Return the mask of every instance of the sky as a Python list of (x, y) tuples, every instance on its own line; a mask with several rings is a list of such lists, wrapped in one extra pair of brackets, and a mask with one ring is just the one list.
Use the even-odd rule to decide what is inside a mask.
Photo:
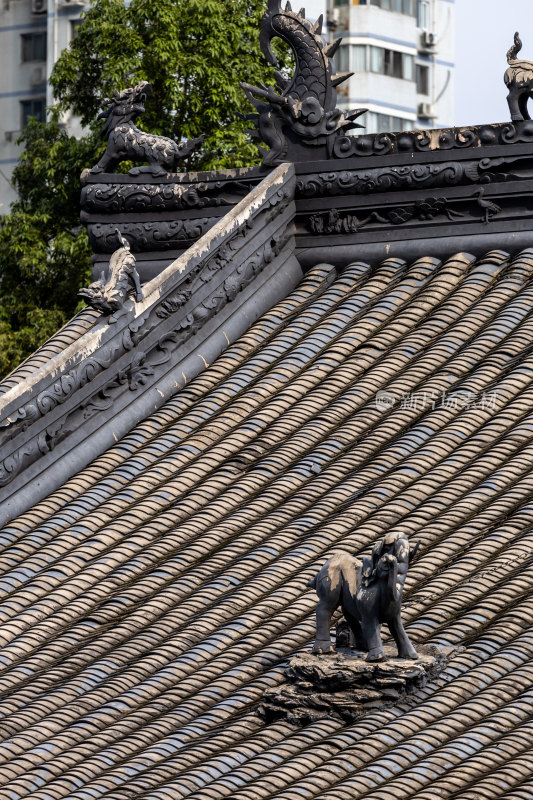
[[(503, 75), (507, 67), (506, 54), (513, 41), (514, 32), (519, 30), (523, 45), (520, 57), (533, 61), (533, 0), (478, 0), (456, 0), (456, 62), (455, 81), (456, 99), (454, 124), (460, 126), (466, 125), (508, 121), (510, 117), (506, 99), (507, 91), (503, 81)], [(305, 4), (308, 19), (314, 19), (325, 10), (325, 0), (297, 1), (292, 3), (294, 8)], [(533, 117), (533, 100), (530, 100), (530, 112)]]

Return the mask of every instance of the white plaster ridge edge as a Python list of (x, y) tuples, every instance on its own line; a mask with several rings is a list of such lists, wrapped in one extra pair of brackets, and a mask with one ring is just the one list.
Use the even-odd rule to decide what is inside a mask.
[[(34, 389), (43, 379), (50, 378), (50, 383), (61, 378), (69, 370), (94, 353), (105, 343), (113, 339), (133, 322), (152, 308), (171, 287), (172, 282), (176, 275), (181, 275), (191, 263), (197, 263), (210, 253), (214, 246), (229, 236), (251, 217), (254, 211), (260, 209), (269, 194), (276, 188), (286, 185), (295, 175), (294, 166), (290, 163), (285, 163), (278, 166), (270, 173), (208, 231), (184, 253), (172, 262), (157, 276), (143, 286), (143, 301), (135, 304), (133, 316), (127, 315), (115, 325), (109, 326), (105, 317), (97, 321), (92, 329), (73, 342), (62, 352), (56, 355), (29, 377), (24, 379), (0, 397), (0, 418), (3, 410), (8, 408), (12, 402), (22, 400), (23, 395), (28, 400), (35, 395)], [(38, 393), (45, 387), (40, 385)]]

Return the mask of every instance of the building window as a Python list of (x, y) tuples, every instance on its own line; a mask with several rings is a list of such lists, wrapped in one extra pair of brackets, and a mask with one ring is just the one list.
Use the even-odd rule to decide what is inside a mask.
[(22, 47), (22, 62), (41, 61), (46, 61), (46, 32), (40, 32), (38, 33), (29, 33), (21, 35)]
[(368, 133), (396, 132), (404, 130), (413, 130), (415, 125), (414, 121), (398, 117), (391, 115), (373, 112), (367, 112), (364, 119), (365, 128), (365, 132)]
[(334, 0), (334, 5), (337, 6), (345, 6), (349, 5), (349, 0)]
[(335, 60), (336, 66), (339, 72), (345, 72), (350, 70), (349, 45), (341, 45), (336, 55)]
[(350, 69), (355, 72), (363, 72), (367, 71), (367, 47), (364, 45), (351, 45), (351, 55), (352, 57)]
[(81, 19), (70, 20), (70, 36), (71, 40), (75, 38), (78, 34), (78, 29), (81, 24), (83, 20)]
[[(415, 16), (415, 0), (369, 0), (370, 4), (386, 10), (391, 10), (397, 13), (401, 13), (412, 16)], [(366, 0), (365, 3), (359, 0), (359, 4), (366, 4)]]
[(45, 97), (40, 98), (35, 98), (21, 101), (21, 128), (24, 128), (27, 124), (30, 117), (35, 117), (38, 122), (45, 122)]
[(429, 4), (428, 0), (418, 0), (417, 7), (417, 23), (418, 27), (428, 31), (429, 28)]
[(372, 72), (384, 74), (389, 76), (411, 81), (415, 80), (414, 67), (414, 58), (412, 55), (378, 47), (371, 46), (370, 49), (370, 69)]
[(337, 68), (339, 72), (345, 72), (349, 71), (358, 72), (363, 72), (367, 71), (367, 62), (366, 57), (367, 49), (366, 45), (341, 45), (335, 59)]
[(385, 67), (384, 52), (385, 52), (383, 48), (375, 47), (371, 46), (370, 49), (370, 71), (377, 73), (384, 73)]
[(413, 81), (415, 80), (415, 68), (414, 57), (406, 53), (402, 53), (401, 56), (402, 56), (401, 65), (402, 73), (401, 77), (406, 80)]
[(416, 64), (416, 75), (417, 93), (424, 95), (429, 95), (429, 67)]

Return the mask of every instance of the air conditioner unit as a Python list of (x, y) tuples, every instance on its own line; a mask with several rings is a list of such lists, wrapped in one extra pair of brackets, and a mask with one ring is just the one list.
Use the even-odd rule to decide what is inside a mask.
[(47, 12), (47, 0), (31, 0), (31, 10), (32, 14), (43, 14)]
[(417, 114), (419, 118), (426, 119), (432, 119), (436, 117), (435, 109), (433, 105), (427, 102), (419, 103), (418, 108)]
[(34, 87), (46, 83), (46, 69), (45, 65), (41, 65), (33, 68), (31, 78), (31, 86)]
[(59, 0), (59, 6), (63, 7), (67, 6), (76, 7), (84, 7), (88, 4), (83, 0)]
[(421, 50), (431, 51), (435, 49), (437, 43), (437, 39), (436, 34), (427, 30), (423, 30), (421, 34)]

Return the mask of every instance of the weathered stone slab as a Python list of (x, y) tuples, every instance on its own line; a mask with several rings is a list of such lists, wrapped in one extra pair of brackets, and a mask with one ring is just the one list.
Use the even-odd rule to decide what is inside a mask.
[(447, 651), (433, 646), (417, 645), (418, 658), (411, 660), (397, 658), (395, 646), (385, 646), (386, 662), (367, 662), (365, 653), (346, 648), (338, 649), (335, 654), (317, 655), (306, 653), (293, 656), (284, 670), (287, 680), (286, 684), (267, 690), (258, 712), (269, 721), (282, 718), (301, 725), (326, 717), (340, 718), (344, 721), (351, 722), (369, 712), (398, 702), (409, 693), (423, 686), (443, 668), (447, 661)]

